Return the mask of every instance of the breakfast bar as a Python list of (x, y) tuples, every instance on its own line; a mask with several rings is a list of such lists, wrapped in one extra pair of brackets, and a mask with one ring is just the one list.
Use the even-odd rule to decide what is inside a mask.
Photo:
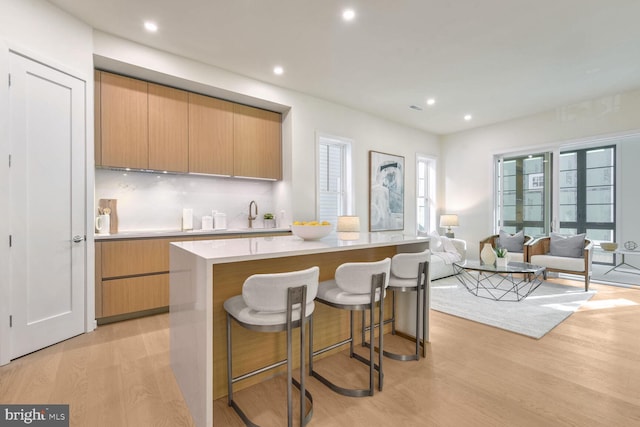
[[(223, 304), (226, 299), (242, 293), (242, 286), (246, 278), (256, 273), (275, 273), (299, 270), (315, 266), (320, 267), (320, 281), (332, 279), (336, 268), (342, 263), (380, 260), (400, 252), (417, 252), (428, 248), (428, 239), (396, 233), (360, 233), (341, 236), (337, 232), (319, 240), (304, 240), (296, 236), (258, 237), (233, 239), (177, 242), (170, 245), (170, 340), (171, 366), (196, 426), (211, 426), (213, 422), (213, 400), (226, 396), (226, 325)], [(234, 368), (247, 371), (282, 359), (285, 352), (284, 340), (280, 334), (250, 334), (240, 330), (236, 342), (243, 357), (234, 361)], [(323, 347), (348, 336), (349, 324), (347, 313), (339, 314), (317, 304), (314, 316), (314, 346)], [(268, 378), (265, 374), (243, 382), (245, 387)], [(386, 309), (390, 308), (387, 300)]]

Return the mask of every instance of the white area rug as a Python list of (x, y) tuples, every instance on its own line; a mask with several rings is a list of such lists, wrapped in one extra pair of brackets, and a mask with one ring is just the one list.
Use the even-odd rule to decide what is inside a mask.
[(454, 277), (445, 278), (431, 282), (431, 308), (438, 311), (493, 326), (535, 338), (539, 339), (567, 318), (594, 295), (596, 291), (585, 292), (579, 288), (544, 282), (530, 295), (519, 302), (507, 301), (495, 301), (488, 299), (474, 296)]

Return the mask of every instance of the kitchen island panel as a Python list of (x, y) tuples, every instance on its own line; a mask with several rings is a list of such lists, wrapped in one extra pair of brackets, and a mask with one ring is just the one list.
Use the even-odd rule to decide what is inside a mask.
[[(273, 259), (266, 259), (213, 265), (213, 366), (214, 400), (227, 395), (226, 368), (227, 364), (226, 347), (226, 313), (223, 306), (225, 299), (242, 294), (242, 286), (247, 277), (253, 274), (268, 273), (276, 273), (300, 270), (316, 266), (320, 267), (320, 281), (333, 279), (336, 268), (344, 262), (353, 262), (376, 261), (393, 256), (396, 252), (395, 246), (337, 252), (333, 252)], [(234, 325), (234, 375), (251, 371), (286, 357), (286, 333), (256, 333)], [(347, 338), (349, 334), (349, 316), (347, 311), (330, 308), (316, 303), (314, 322), (314, 345), (317, 350)], [(286, 372), (286, 364), (277, 371), (270, 371), (237, 384), (234, 389), (240, 390), (274, 375), (275, 372)], [(391, 299), (386, 301), (385, 309), (389, 318), (391, 311)], [(354, 330), (359, 332), (361, 316), (357, 315)], [(324, 353), (322, 357), (344, 350), (345, 346), (330, 352)], [(296, 352), (294, 358), (298, 367), (299, 358)], [(356, 333), (356, 342), (360, 343), (360, 334)], [(296, 330), (295, 341), (300, 331)], [(386, 328), (390, 331), (390, 325)]]
[[(320, 267), (320, 280), (333, 279), (335, 270), (342, 263), (354, 261), (375, 261), (393, 256), (396, 252), (417, 252), (428, 248), (428, 239), (393, 233), (362, 233), (356, 241), (342, 241), (335, 235), (316, 241), (305, 241), (293, 236), (236, 239), (216, 241), (189, 241), (170, 244), (170, 340), (171, 366), (196, 425), (211, 426), (213, 422), (213, 401), (227, 394), (226, 379), (226, 314), (223, 307), (225, 299), (241, 294), (243, 281), (253, 273), (273, 273), (303, 269), (316, 265)], [(285, 352), (284, 335), (252, 333), (234, 327), (234, 374), (244, 373), (248, 370), (281, 360)], [(348, 313), (318, 304), (314, 312), (314, 348), (320, 348), (348, 337)], [(275, 373), (271, 373), (235, 385), (240, 389)], [(355, 315), (356, 343), (360, 340), (359, 329), (361, 316)], [(391, 298), (386, 303), (388, 319)]]

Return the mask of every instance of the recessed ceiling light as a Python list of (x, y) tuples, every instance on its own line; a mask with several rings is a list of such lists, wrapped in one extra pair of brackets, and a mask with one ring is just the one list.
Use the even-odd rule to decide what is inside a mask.
[(434, 98), (429, 98), (429, 100), (428, 98), (426, 102), (427, 104), (427, 105), (431, 106), (435, 104), (435, 102), (436, 102)]
[(355, 17), (355, 11), (352, 9), (345, 9), (342, 14), (342, 16), (343, 20), (348, 21), (352, 21)]
[(464, 116), (464, 120), (466, 121), (470, 121), (472, 118), (473, 117), (469, 114), (468, 114)]
[(274, 74), (278, 75), (282, 75), (284, 71), (283, 67), (279, 66), (275, 66), (273, 70)]
[(158, 26), (154, 22), (148, 21), (147, 20), (144, 24), (145, 29), (150, 32), (155, 32), (158, 30)]

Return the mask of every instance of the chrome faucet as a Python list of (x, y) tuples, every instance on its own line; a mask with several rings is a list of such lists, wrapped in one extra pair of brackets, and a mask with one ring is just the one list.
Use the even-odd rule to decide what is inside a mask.
[[(257, 217), (258, 213), (258, 208), (256, 202), (252, 200), (249, 205), (248, 225), (249, 228), (252, 228), (253, 219), (254, 221)], [(255, 206), (255, 216), (252, 216), (252, 206)]]

